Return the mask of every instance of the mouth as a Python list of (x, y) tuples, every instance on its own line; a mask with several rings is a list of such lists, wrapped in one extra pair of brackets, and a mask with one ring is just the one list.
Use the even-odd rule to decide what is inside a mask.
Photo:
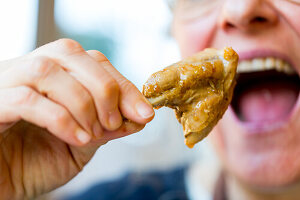
[(299, 76), (291, 63), (285, 59), (270, 55), (268, 56), (256, 56), (252, 58), (242, 59), (241, 60), (238, 66), (238, 71), (237, 84), (235, 89), (231, 107), (236, 117), (240, 123), (250, 125), (250, 127), (260, 128), (260, 133), (265, 128), (275, 127), (284, 122), (287, 122), (295, 109), (298, 100), (300, 87), (300, 81)]

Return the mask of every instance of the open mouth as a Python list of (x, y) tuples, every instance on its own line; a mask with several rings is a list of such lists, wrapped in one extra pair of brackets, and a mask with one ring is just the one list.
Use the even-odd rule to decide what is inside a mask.
[(266, 124), (281, 122), (287, 120), (296, 104), (298, 98), (300, 86), (300, 80), (298, 75), (291, 65), (283, 59), (271, 57), (266, 57), (264, 58), (257, 58), (240, 62), (238, 68), (238, 73), (237, 84), (231, 105), (238, 119), (243, 122), (258, 124)]

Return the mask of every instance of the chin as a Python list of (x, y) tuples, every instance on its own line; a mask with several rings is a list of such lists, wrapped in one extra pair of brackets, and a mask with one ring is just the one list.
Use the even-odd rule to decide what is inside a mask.
[(297, 70), (290, 59), (278, 53), (262, 51), (260, 54), (246, 54), (251, 56), (243, 56), (238, 68), (239, 75), (232, 103), (228, 110), (213, 131), (211, 136), (217, 152), (223, 164), (226, 171), (237, 178), (242, 182), (253, 187), (264, 189), (276, 189), (287, 187), (299, 182), (300, 178), (300, 108), (299, 91), (300, 85), (299, 76)]
[[(290, 137), (285, 140), (273, 136), (278, 133), (270, 133), (269, 138), (265, 138), (253, 137), (253, 135), (248, 135), (240, 136), (241, 132), (235, 132), (239, 129), (233, 125), (229, 129), (228, 125), (231, 123), (232, 119), (228, 119), (228, 113), (226, 113), (223, 119), (219, 123), (211, 135), (214, 144), (225, 171), (232, 175), (245, 184), (255, 188), (266, 189), (275, 189), (287, 187), (299, 182), (300, 178), (300, 139)], [(281, 132), (277, 134), (293, 135), (294, 133)]]
[(225, 169), (232, 175), (245, 184), (246, 184), (255, 188), (266, 189), (277, 189), (281, 188), (288, 187), (298, 182), (300, 178), (300, 170), (299, 149), (294, 149), (284, 150), (279, 147), (276, 150), (275, 146), (272, 150), (266, 148), (266, 149), (261, 148), (261, 149), (257, 151), (253, 151), (253, 149), (249, 149), (245, 148), (241, 149), (235, 149), (233, 148), (229, 151), (237, 151), (239, 152), (231, 153), (226, 155), (222, 158), (224, 162)]

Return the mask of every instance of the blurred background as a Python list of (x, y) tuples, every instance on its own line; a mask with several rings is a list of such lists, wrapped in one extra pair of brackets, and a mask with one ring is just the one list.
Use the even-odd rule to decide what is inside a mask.
[[(6, 1), (2, 0), (0, 4), (0, 22), (1, 26), (0, 49), (0, 60), (8, 59), (23, 55), (42, 45), (62, 37), (71, 38), (79, 42), (86, 50), (95, 49), (104, 53), (118, 70), (141, 90), (143, 84), (152, 73), (180, 59), (179, 51), (171, 34), (172, 13), (166, 2), (162, 0), (56, 0), (14, 0)], [(80, 193), (96, 183), (119, 178), (127, 172), (144, 172), (158, 170), (168, 170), (181, 166), (185, 166), (204, 157), (209, 157), (212, 153), (209, 145), (206, 141), (199, 144), (192, 150), (185, 147), (182, 129), (171, 109), (161, 109), (156, 111), (156, 118), (139, 133), (118, 140), (112, 141), (100, 148), (94, 157), (79, 175), (67, 184), (51, 193), (52, 198), (59, 198), (71, 194)]]

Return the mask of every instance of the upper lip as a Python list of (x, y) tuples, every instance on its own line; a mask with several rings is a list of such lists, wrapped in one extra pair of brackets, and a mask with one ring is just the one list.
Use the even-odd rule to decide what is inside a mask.
[(244, 60), (250, 60), (255, 58), (259, 58), (270, 57), (279, 58), (285, 61), (290, 64), (290, 65), (294, 70), (298, 72), (298, 71), (295, 67), (295, 65), (292, 59), (287, 55), (283, 53), (277, 51), (266, 49), (254, 49), (256, 50), (244, 51), (238, 52), (239, 56), (239, 62), (240, 62)]

